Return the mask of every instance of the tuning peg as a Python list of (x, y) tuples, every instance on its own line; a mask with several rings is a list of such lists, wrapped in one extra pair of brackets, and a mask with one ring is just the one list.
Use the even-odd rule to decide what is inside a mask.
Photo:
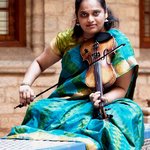
[(111, 109), (112, 108), (106, 108), (105, 111), (107, 111)]
[(110, 120), (113, 116), (114, 115), (107, 115), (107, 116)]

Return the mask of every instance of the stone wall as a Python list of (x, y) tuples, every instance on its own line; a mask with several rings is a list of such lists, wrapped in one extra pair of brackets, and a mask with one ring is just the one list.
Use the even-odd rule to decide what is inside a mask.
[[(74, 19), (74, 14), (73, 16), (74, 8), (74, 0), (38, 0), (38, 4), (36, 0), (26, 0), (27, 8), (26, 15), (27, 13), (27, 47), (23, 48), (0, 48), (0, 137), (6, 135), (10, 131), (11, 127), (16, 125), (20, 125), (22, 121), (26, 111), (27, 107), (19, 109), (14, 110), (14, 106), (19, 105), (19, 96), (18, 94), (19, 86), (22, 81), (25, 71), (30, 64), (36, 56), (40, 54), (43, 50), (44, 46), (48, 45), (50, 40), (60, 31), (72, 26)], [(140, 65), (140, 70), (135, 93), (134, 100), (137, 101), (142, 108), (145, 115), (145, 122), (150, 122), (149, 104), (150, 94), (149, 90), (150, 80), (150, 62), (148, 59), (149, 57), (145, 57), (143, 50), (139, 48), (139, 5), (137, 0), (128, 0), (124, 1), (120, 0), (108, 0), (108, 3), (117, 17), (120, 18), (120, 28), (129, 38), (135, 50), (135, 53)], [(60, 61), (58, 63), (51, 67), (39, 77), (33, 85), (35, 95), (51, 86), (57, 82), (60, 70)], [(36, 99), (37, 100), (46, 97), (51, 93), (52, 89)], [(146, 56), (149, 56), (150, 51), (146, 50)]]

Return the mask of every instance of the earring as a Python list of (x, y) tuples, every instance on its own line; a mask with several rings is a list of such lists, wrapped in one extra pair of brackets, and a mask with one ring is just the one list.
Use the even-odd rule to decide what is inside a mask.
[(112, 24), (112, 22), (106, 18), (104, 22), (104, 26), (106, 30), (109, 30), (111, 28)]
[(105, 20), (105, 23), (109, 22), (108, 21), (107, 17)]
[(76, 23), (76, 26), (80, 26), (80, 24), (78, 23)]

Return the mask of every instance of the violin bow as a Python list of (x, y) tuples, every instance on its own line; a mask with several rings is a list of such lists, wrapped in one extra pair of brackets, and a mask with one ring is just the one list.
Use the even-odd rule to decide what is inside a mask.
[[(124, 44), (120, 44), (120, 45), (116, 47), (110, 51), (105, 54), (102, 55), (104, 56), (102, 56), (95, 61), (88, 65), (90, 66), (97, 62), (98, 61), (104, 58), (108, 55), (111, 54), (120, 48), (126, 45)], [(38, 97), (44, 93), (55, 87), (59, 85), (59, 83), (57, 83), (52, 86), (41, 92), (34, 97), (34, 99)], [(16, 106), (15, 105), (14, 109), (19, 108), (21, 108), (25, 105), (21, 104), (20, 104)], [(76, 75), (78, 72), (74, 74), (67, 78), (68, 79)]]

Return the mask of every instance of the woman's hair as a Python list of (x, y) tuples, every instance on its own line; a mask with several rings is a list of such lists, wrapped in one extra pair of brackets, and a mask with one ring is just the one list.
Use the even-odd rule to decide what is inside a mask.
[[(104, 10), (104, 11), (108, 13), (107, 21), (108, 19), (108, 21), (104, 23), (104, 27), (107, 32), (110, 28), (117, 27), (119, 26), (119, 20), (115, 17), (114, 16), (111, 10), (109, 10), (111, 9), (107, 7), (105, 0), (97, 0), (100, 4)], [(76, 24), (78, 22), (76, 22), (74, 26), (73, 31), (73, 33), (72, 37), (76, 39), (80, 38), (82, 36), (83, 32), (82, 28), (80, 27), (81, 26)], [(83, 0), (75, 0), (75, 13), (76, 17), (78, 16), (78, 12), (81, 4)]]

